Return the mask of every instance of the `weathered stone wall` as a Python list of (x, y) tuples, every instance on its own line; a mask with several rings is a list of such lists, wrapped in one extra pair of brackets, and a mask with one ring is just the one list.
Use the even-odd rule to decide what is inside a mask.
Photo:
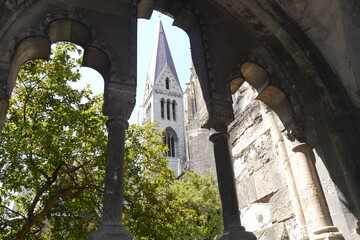
[[(230, 137), (229, 141), (232, 147), (234, 171), (238, 201), (242, 224), (247, 230), (255, 233), (259, 240), (287, 239), (292, 240), (303, 239), (312, 235), (312, 215), (309, 211), (313, 204), (299, 201), (308, 198), (307, 193), (316, 190), (310, 190), (311, 186), (304, 192), (296, 187), (301, 187), (301, 178), (307, 178), (301, 167), (297, 167), (298, 161), (298, 156), (293, 150), (293, 143), (285, 137), (284, 132), (280, 131), (284, 127), (274, 112), (261, 101), (255, 100), (257, 93), (246, 81), (233, 96), (235, 119), (229, 127)], [(334, 223), (346, 239), (354, 240), (359, 237), (355, 232), (355, 218), (341, 202), (345, 199), (337, 189), (329, 174), (328, 170), (324, 164), (321, 149), (313, 150), (315, 167), (312, 173), (316, 183), (317, 175), (319, 175), (320, 192), (324, 192), (326, 202), (322, 202), (320, 208), (329, 209), (330, 215), (324, 216), (327, 218), (331, 217)], [(212, 132), (205, 129), (201, 129), (199, 113), (195, 114), (187, 112), (188, 120), (186, 124), (187, 145), (190, 169), (202, 174), (212, 171), (215, 176), (216, 171), (211, 141), (206, 141)], [(193, 90), (191, 94), (188, 90), (188, 105), (193, 100), (197, 85), (192, 83)], [(196, 108), (202, 108), (205, 103), (198, 99)]]
[(194, 68), (192, 68), (190, 83), (188, 84), (186, 99), (186, 109), (185, 130), (186, 134), (187, 156), (187, 167), (197, 173), (202, 174), (207, 174), (209, 173), (216, 177), (216, 168), (215, 164), (213, 144), (208, 140), (212, 132), (211, 130), (201, 128), (201, 114), (205, 109), (205, 103), (202, 96), (201, 90), (198, 79)]
[(211, 174), (216, 177), (216, 168), (215, 164), (214, 155), (213, 144), (209, 141), (209, 137), (211, 133), (208, 129), (201, 129), (198, 119), (194, 119), (191, 123), (186, 125), (186, 129), (187, 147), (189, 159), (188, 160), (188, 168), (195, 172), (203, 175), (207, 174)]
[(234, 160), (234, 170), (242, 222), (246, 229), (255, 233), (259, 240), (282, 239), (300, 239), (301, 233), (295, 219), (285, 175), (282, 165), (282, 159), (280, 159), (278, 151), (271, 135), (271, 127), (267, 119), (272, 112), (260, 101), (253, 100), (255, 96), (255, 91), (250, 86), (245, 83), (234, 96), (235, 121), (229, 126), (230, 138)]

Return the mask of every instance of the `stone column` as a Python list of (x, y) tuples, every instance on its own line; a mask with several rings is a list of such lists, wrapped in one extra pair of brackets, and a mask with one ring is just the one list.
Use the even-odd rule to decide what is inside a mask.
[(127, 121), (135, 104), (135, 95), (117, 91), (119, 92), (108, 92), (105, 96), (104, 111), (104, 115), (110, 116), (107, 122), (108, 132), (108, 142), (106, 158), (105, 179), (105, 184), (104, 201), (102, 222), (98, 230), (94, 232), (89, 236), (88, 240), (128, 240), (132, 239), (132, 235), (128, 232), (122, 224), (123, 189), (124, 166), (125, 131), (129, 125)]
[(298, 135), (302, 135), (301, 130), (298, 126), (292, 126), (287, 137), (291, 140), (293, 145), (292, 150), (295, 154), (291, 157), (290, 161), (292, 169), (293, 169), (296, 186), (300, 199), (310, 237), (310, 240), (342, 240), (344, 239), (339, 231), (333, 224), (329, 210), (320, 182), (315, 166), (314, 159), (315, 161), (314, 155), (309, 145), (298, 139), (303, 139)]
[(210, 136), (210, 140), (214, 145), (214, 152), (217, 176), (222, 208), (223, 221), (224, 225), (223, 233), (216, 238), (218, 240), (257, 240), (253, 233), (245, 231), (245, 228), (241, 225), (238, 201), (236, 191), (235, 182), (232, 159), (232, 154), (230, 150), (230, 146), (228, 141), (229, 137), (227, 130), (227, 126), (233, 120), (230, 118), (228, 119), (220, 117), (220, 118), (215, 117), (209, 120), (206, 126), (213, 128), (217, 132)]

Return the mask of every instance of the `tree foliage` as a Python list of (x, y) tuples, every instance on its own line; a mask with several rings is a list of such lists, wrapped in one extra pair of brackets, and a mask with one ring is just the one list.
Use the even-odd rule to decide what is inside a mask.
[[(47, 235), (52, 235), (54, 239), (66, 238), (71, 239), (85, 238), (90, 221), (99, 221), (96, 207), (100, 205), (101, 199), (101, 188), (103, 180), (104, 153), (106, 138), (104, 123), (105, 119), (101, 113), (101, 104), (100, 97), (92, 95), (89, 89), (78, 90), (71, 87), (68, 82), (76, 82), (80, 78), (78, 61), (67, 53), (78, 49), (74, 45), (68, 44), (58, 44), (49, 61), (41, 60), (34, 60), (24, 65), (20, 71), (17, 82), (10, 104), (9, 113), (1, 137), (0, 155), (1, 185), (0, 194), (2, 198), (0, 211), (1, 217), (1, 239), (21, 239), (30, 235), (38, 239), (46, 239)], [(84, 218), (85, 213), (92, 218)], [(17, 204), (9, 209), (12, 203)], [(52, 227), (47, 230), (46, 225)]]
[[(104, 177), (105, 153), (107, 138), (105, 123), (106, 119), (101, 113), (102, 100), (100, 96), (93, 96), (91, 91), (87, 88), (80, 90), (72, 88), (69, 82), (77, 82), (81, 76), (78, 71), (80, 60), (72, 57), (70, 51), (81, 51), (73, 44), (61, 43), (56, 46), (49, 61), (35, 60), (24, 65), (20, 71), (3, 131), (0, 135), (0, 193), (1, 197), (0, 210), (0, 239), (84, 239), (100, 224)], [(167, 149), (163, 142), (162, 133), (154, 129), (156, 125), (152, 123), (144, 126), (132, 125), (126, 133), (124, 199), (124, 223), (137, 239), (212, 239), (221, 229), (220, 205), (216, 187), (213, 180), (190, 172), (181, 180), (175, 180), (173, 173), (167, 166), (168, 160), (163, 154)]]
[(177, 181), (173, 175), (173, 171), (168, 168), (168, 159), (162, 154), (158, 152), (166, 152), (167, 148), (163, 144), (162, 132), (154, 130), (155, 125), (150, 124), (143, 127), (137, 126), (132, 126), (127, 133), (127, 137), (125, 159), (126, 166), (125, 177), (125, 191), (124, 195), (126, 203), (124, 210), (124, 223), (130, 231), (135, 235), (135, 239), (212, 239), (221, 232), (222, 225), (220, 201), (217, 188), (214, 179), (210, 176), (203, 177), (193, 172), (186, 172), (183, 179)]

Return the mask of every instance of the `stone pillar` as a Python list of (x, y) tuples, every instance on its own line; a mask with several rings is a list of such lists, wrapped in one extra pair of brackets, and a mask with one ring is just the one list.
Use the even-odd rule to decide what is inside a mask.
[(135, 96), (136, 95), (118, 91), (116, 92), (110, 91), (105, 94), (104, 115), (110, 116), (107, 122), (108, 132), (108, 142), (106, 158), (105, 184), (104, 201), (102, 222), (98, 230), (90, 234), (88, 240), (128, 240), (132, 239), (132, 235), (128, 232), (122, 224), (123, 189), (124, 167), (125, 130), (127, 129), (128, 125), (127, 121), (130, 116), (135, 104)]
[(300, 140), (299, 134), (302, 130), (297, 126), (292, 126), (291, 133), (287, 135), (293, 144), (292, 150), (295, 154), (291, 157), (290, 161), (292, 169), (293, 169), (296, 186), (300, 199), (310, 237), (310, 240), (343, 240), (344, 238), (338, 230), (333, 224), (327, 203), (321, 187), (320, 181), (316, 170), (314, 161), (315, 159), (311, 149), (308, 144)]
[[(235, 184), (234, 172), (233, 169), (232, 154), (230, 150), (230, 146), (228, 141), (229, 137), (227, 130), (228, 124), (232, 121), (231, 117), (227, 118), (223, 116), (232, 116), (232, 111), (231, 114), (220, 114), (216, 113), (215, 116), (209, 118), (205, 126), (213, 129), (217, 132), (210, 136), (210, 140), (214, 145), (214, 152), (217, 176), (222, 208), (223, 222), (224, 224), (223, 233), (216, 238), (218, 240), (256, 240), (256, 237), (253, 233), (245, 231), (245, 228), (241, 225), (239, 208)], [(222, 117), (216, 117), (220, 115)]]

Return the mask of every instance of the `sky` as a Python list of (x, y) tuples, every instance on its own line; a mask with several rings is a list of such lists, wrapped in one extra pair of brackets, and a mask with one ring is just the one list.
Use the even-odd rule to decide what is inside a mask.
[[(189, 38), (186, 33), (181, 29), (172, 25), (173, 19), (156, 11), (154, 11), (150, 20), (144, 19), (138, 19), (138, 44), (137, 48), (138, 52), (137, 63), (137, 89), (136, 106), (129, 120), (129, 124), (141, 124), (143, 115), (143, 110), (140, 106), (142, 106), (146, 77), (152, 53), (154, 46), (154, 42), (158, 33), (160, 19), (161, 19), (168, 42), (180, 83), (183, 91), (185, 91), (186, 87), (185, 83), (189, 82), (191, 62)], [(79, 84), (83, 85), (90, 84), (92, 89), (95, 94), (103, 93), (103, 79), (99, 73), (92, 69), (83, 67), (80, 71), (82, 75), (82, 79)]]

